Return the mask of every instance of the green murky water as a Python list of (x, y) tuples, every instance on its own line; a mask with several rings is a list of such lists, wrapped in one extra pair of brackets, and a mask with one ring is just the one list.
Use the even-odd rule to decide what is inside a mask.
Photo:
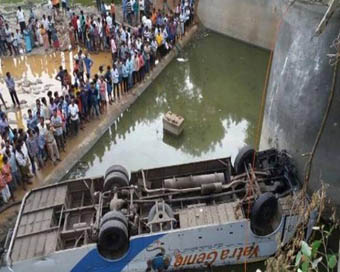
[[(71, 172), (68, 177), (75, 177), (101, 175), (111, 164), (121, 164), (131, 170), (169, 165), (227, 156), (236, 157), (239, 148), (246, 144), (254, 145), (257, 122), (259, 114), (260, 103), (269, 53), (263, 50), (215, 33), (201, 32), (161, 74), (150, 87), (137, 101), (105, 134), (101, 139)], [(162, 117), (169, 110), (185, 117), (184, 133), (178, 138), (163, 133)], [(215, 269), (212, 271), (243, 271), (243, 265), (224, 268)], [(255, 271), (261, 264), (247, 265), (247, 271)]]
[[(254, 145), (261, 94), (264, 82), (266, 65), (269, 55), (266, 51), (215, 33), (201, 32), (161, 74), (150, 87), (137, 101), (105, 134), (82, 160), (80, 164), (73, 169), (68, 177), (90, 176), (103, 174), (106, 168), (113, 164), (122, 164), (130, 170), (155, 167), (227, 156), (235, 157), (239, 148), (246, 144)], [(163, 133), (162, 117), (169, 110), (183, 116), (185, 120), (183, 134), (177, 138)]]

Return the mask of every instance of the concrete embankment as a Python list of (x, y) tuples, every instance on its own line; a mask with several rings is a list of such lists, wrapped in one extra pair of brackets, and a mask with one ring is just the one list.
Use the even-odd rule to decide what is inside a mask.
[[(339, 27), (340, 11), (336, 11), (321, 36), (314, 36), (314, 31), (326, 11), (327, 6), (301, 4), (297, 2), (288, 11), (283, 19), (275, 48), (267, 94), (260, 146), (262, 149), (272, 147), (288, 150), (296, 160), (301, 180), (304, 179), (305, 165), (313, 148), (318, 135), (321, 131), (321, 137), (316, 149), (309, 185), (309, 191), (316, 191), (320, 186), (320, 182), (323, 181), (329, 184), (328, 193), (329, 198), (334, 201), (340, 212), (340, 188), (339, 183), (340, 173), (338, 164), (340, 160), (340, 147), (339, 142), (340, 134), (339, 119), (340, 113), (339, 70), (334, 74), (335, 66), (330, 65), (330, 58), (326, 55), (334, 54), (336, 50), (331, 45), (339, 33)], [(324, 116), (329, 109), (329, 113), (324, 130), (320, 130)], [(333, 99), (329, 99), (332, 89), (334, 93)]]
[[(161, 60), (144, 82), (138, 85), (130, 91), (130, 93), (122, 98), (120, 102), (112, 105), (113, 106), (108, 105), (107, 113), (102, 115), (100, 120), (93, 120), (89, 123), (87, 123), (83, 131), (80, 131), (79, 135), (68, 139), (66, 149), (67, 153), (61, 153), (62, 161), (56, 166), (48, 165), (38, 173), (36, 177), (33, 181), (33, 185), (28, 189), (52, 183), (59, 182), (72, 168), (92, 147), (101, 137), (110, 126), (122, 115), (124, 111), (128, 109), (148, 87), (158, 75), (162, 72), (178, 53), (178, 49), (186, 45), (191, 39), (197, 30), (197, 26), (195, 24), (178, 43), (176, 48), (169, 52), (167, 56)], [(0, 241), (6, 234), (8, 229), (15, 220), (19, 205), (16, 205), (0, 213)], [(16, 193), (17, 199), (21, 199), (25, 192), (21, 190)]]
[(286, 1), (276, 0), (201, 0), (198, 5), (198, 15), (202, 23), (208, 28), (212, 30), (223, 34), (246, 42), (266, 49), (272, 49), (275, 36), (276, 28)]

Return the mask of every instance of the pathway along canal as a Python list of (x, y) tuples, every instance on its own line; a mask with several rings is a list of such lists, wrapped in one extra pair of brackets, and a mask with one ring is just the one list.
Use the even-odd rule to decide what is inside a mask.
[[(81, 160), (65, 178), (100, 175), (112, 164), (121, 164), (131, 171), (143, 168), (149, 168), (228, 156), (235, 157), (239, 149), (245, 144), (254, 145), (256, 129), (265, 74), (269, 53), (264, 50), (212, 32), (201, 31), (196, 36), (168, 66), (137, 101), (116, 122)], [(183, 134), (177, 138), (163, 133), (162, 117), (169, 110), (178, 114), (185, 118)]]
[[(234, 159), (239, 149), (246, 144), (254, 145), (256, 129), (259, 114), (261, 95), (264, 83), (266, 67), (270, 52), (213, 32), (201, 31), (196, 36), (168, 66), (142, 95), (103, 136), (69, 173), (65, 178), (102, 175), (108, 167), (114, 164), (121, 164), (131, 171), (141, 169), (230, 156)], [(183, 116), (185, 120), (183, 134), (177, 138), (163, 133), (162, 117), (169, 110)], [(263, 263), (247, 264), (248, 271), (254, 271), (258, 268), (263, 268)], [(243, 265), (229, 266), (227, 271), (243, 271)], [(212, 271), (226, 271), (227, 268), (217, 268)]]

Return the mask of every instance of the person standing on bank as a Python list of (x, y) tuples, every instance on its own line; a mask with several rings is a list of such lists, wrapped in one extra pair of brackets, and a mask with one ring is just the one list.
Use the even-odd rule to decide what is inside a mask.
[(4, 99), (2, 95), (1, 90), (0, 91), (0, 98), (6, 110), (9, 108), (7, 107)]
[(93, 62), (91, 58), (89, 56), (87, 52), (85, 55), (85, 59), (84, 57), (83, 61), (85, 65), (87, 78), (90, 78), (91, 74), (91, 68), (93, 64)]
[(30, 53), (32, 50), (32, 40), (29, 29), (27, 28), (25, 28), (23, 32), (23, 33), (25, 44), (26, 53)]
[(21, 148), (21, 144), (18, 143), (15, 149), (15, 154), (16, 160), (18, 164), (20, 171), (22, 179), (22, 181), (23, 189), (26, 190), (26, 184), (32, 184), (32, 182), (28, 179), (32, 178), (32, 175), (30, 174), (29, 163), (29, 159), (22, 150)]
[(73, 135), (77, 135), (79, 130), (79, 114), (78, 116), (79, 110), (77, 104), (75, 104), (75, 100), (73, 98), (71, 103), (68, 109), (70, 116), (71, 122), (71, 126), (73, 133)]
[(55, 109), (51, 118), (51, 125), (53, 126), (54, 130), (54, 134), (59, 150), (61, 150), (65, 152), (64, 140), (63, 135), (63, 125), (61, 117), (57, 115), (57, 109)]
[(24, 13), (19, 5), (18, 8), (16, 15), (17, 19), (17, 23), (18, 22), (20, 26), (21, 34), (23, 34), (23, 32), (26, 27)]
[(14, 81), (9, 72), (6, 73), (6, 77), (5, 79), (6, 85), (10, 93), (10, 94), (14, 107), (17, 106), (20, 108), (20, 103), (15, 89), (15, 85)]
[(57, 161), (61, 161), (56, 141), (55, 140), (54, 133), (54, 129), (50, 124), (50, 120), (46, 120), (45, 122), (47, 129), (45, 135), (45, 140), (49, 156), (53, 162), (54, 165), (58, 164), (57, 163)]

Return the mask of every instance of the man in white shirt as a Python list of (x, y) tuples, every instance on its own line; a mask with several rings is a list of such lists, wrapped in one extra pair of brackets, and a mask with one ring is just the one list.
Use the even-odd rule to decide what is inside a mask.
[(119, 100), (120, 99), (119, 90), (119, 72), (117, 67), (116, 64), (113, 64), (113, 67), (111, 71), (111, 74), (113, 82), (114, 89), (113, 92), (114, 99), (118, 98), (117, 99)]
[(47, 126), (46, 128), (44, 117), (40, 117), (39, 120), (39, 124), (37, 126), (39, 130), (39, 134), (44, 137), (45, 137), (47, 130)]
[(152, 23), (151, 19), (147, 18), (146, 17), (145, 23), (145, 27), (146, 25), (149, 29), (150, 31), (152, 28)]
[(48, 31), (49, 29), (49, 22), (46, 16), (44, 15), (46, 14), (43, 14), (42, 19), (42, 23), (45, 30)]
[(112, 28), (112, 18), (110, 14), (111, 13), (107, 13), (106, 21), (108, 26), (111, 31)]
[(17, 23), (18, 22), (20, 26), (21, 32), (23, 35), (23, 30), (26, 28), (25, 21), (24, 13), (19, 5), (16, 15), (17, 19)]
[(79, 130), (79, 111), (78, 107), (75, 103), (74, 99), (72, 99), (71, 103), (68, 108), (68, 111), (70, 115), (71, 125), (71, 130), (72, 130), (74, 135), (77, 135)]

